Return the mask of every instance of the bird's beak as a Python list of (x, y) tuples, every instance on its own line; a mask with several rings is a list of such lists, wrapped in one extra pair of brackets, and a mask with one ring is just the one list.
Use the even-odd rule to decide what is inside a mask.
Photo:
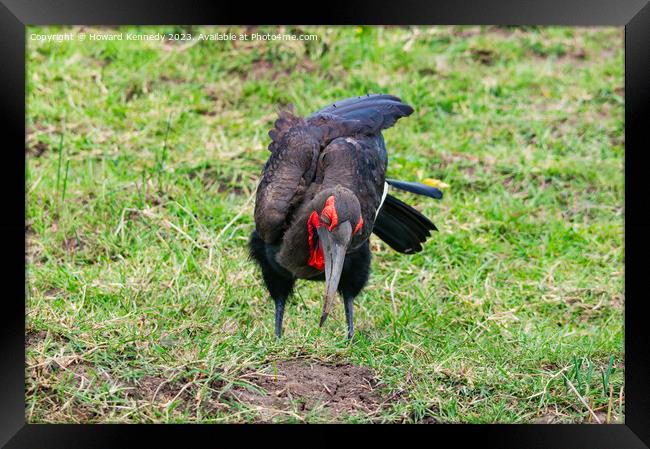
[(336, 295), (338, 285), (340, 280), (346, 254), (351, 238), (352, 231), (350, 222), (344, 222), (337, 226), (333, 231), (329, 231), (326, 227), (322, 226), (318, 228), (319, 241), (322, 247), (325, 267), (325, 279), (326, 289), (323, 309), (319, 326), (322, 326), (327, 318), (332, 304)]

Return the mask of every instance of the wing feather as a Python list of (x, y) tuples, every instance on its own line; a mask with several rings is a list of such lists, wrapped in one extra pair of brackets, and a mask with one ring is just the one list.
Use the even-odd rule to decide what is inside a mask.
[(362, 206), (364, 221), (363, 231), (358, 235), (367, 238), (372, 230), (374, 220), (382, 200), (387, 159), (381, 130), (391, 127), (399, 118), (410, 115), (414, 110), (395, 96), (381, 94), (350, 98), (329, 106), (304, 119), (295, 115), (292, 108), (282, 111), (269, 132), (271, 142), (268, 147), (271, 152), (258, 187), (255, 208), (255, 220), (258, 233), (265, 242), (273, 243), (279, 240), (290, 225), (294, 213), (303, 200), (312, 183), (317, 182), (322, 189), (329, 185), (345, 185), (356, 193)]
[(412, 107), (402, 102), (397, 96), (383, 95), (369, 95), (347, 99), (322, 109), (309, 116), (306, 121), (309, 125), (320, 127), (322, 134), (322, 138), (325, 144), (339, 137), (358, 135), (374, 135), (394, 125), (398, 119), (410, 115), (413, 111)]
[(276, 242), (283, 234), (292, 218), (293, 211), (302, 201), (305, 192), (313, 180), (320, 150), (318, 142), (310, 135), (306, 129), (293, 129), (286, 133), (267, 161), (256, 193), (255, 214), (256, 228), (262, 239), (267, 243)]
[(269, 151), (273, 152), (279, 148), (284, 137), (292, 127), (300, 125), (304, 125), (304, 119), (301, 118), (294, 115), (293, 110), (293, 106), (289, 105), (287, 109), (279, 112), (279, 116), (274, 124), (274, 128), (267, 133), (272, 140), (268, 147)]

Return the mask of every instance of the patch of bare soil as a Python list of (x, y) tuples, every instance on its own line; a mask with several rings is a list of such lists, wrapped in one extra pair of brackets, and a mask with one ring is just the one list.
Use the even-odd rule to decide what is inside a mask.
[(191, 399), (191, 395), (188, 389), (183, 390), (183, 385), (179, 382), (170, 382), (165, 378), (147, 375), (141, 378), (137, 383), (138, 390), (137, 395), (141, 398), (151, 402), (166, 403), (174, 399), (179, 399), (184, 402), (189, 402)]
[(257, 78), (262, 76), (268, 72), (272, 72), (274, 68), (274, 65), (272, 61), (267, 59), (257, 59), (252, 61), (249, 74)]
[(115, 381), (111, 376), (107, 370), (97, 368), (97, 367), (90, 363), (82, 361), (74, 361), (72, 364), (64, 368), (61, 364), (60, 366), (54, 365), (49, 368), (52, 369), (62, 368), (68, 372), (72, 380), (78, 389), (82, 390), (89, 387), (94, 384), (102, 384), (102, 383), (115, 386), (121, 386), (119, 382)]
[[(326, 364), (321, 362), (303, 360), (283, 361), (258, 371), (249, 370), (238, 376), (234, 381), (212, 380), (206, 385), (201, 375), (182, 375), (171, 377), (146, 375), (134, 381), (119, 380), (110, 371), (87, 362), (74, 355), (57, 357), (50, 360), (35, 360), (26, 375), (31, 380), (28, 395), (37, 390), (52, 400), (58, 414), (50, 416), (47, 421), (58, 422), (93, 422), (101, 417), (95, 409), (77, 401), (62, 401), (59, 397), (63, 382), (67, 389), (91, 391), (108, 386), (117, 392), (123, 399), (142, 407), (167, 408), (174, 405), (174, 412), (195, 419), (200, 415), (205, 417), (218, 412), (233, 412), (233, 422), (241, 420), (235, 412), (244, 409), (251, 411), (254, 422), (281, 422), (292, 418), (302, 422), (311, 421), (313, 417), (320, 421), (340, 422), (344, 416), (361, 415), (372, 421), (384, 407), (404, 399), (403, 390), (391, 395), (383, 395), (378, 388), (379, 382), (369, 368), (347, 364)], [(399, 422), (437, 423), (437, 419), (430, 413), (422, 417), (394, 421)], [(42, 333), (33, 332), (27, 340), (40, 341), (45, 337)]]
[(269, 373), (251, 372), (244, 377), (250, 383), (250, 387), (238, 386), (228, 391), (228, 396), (246, 405), (258, 407), (261, 412), (261, 420), (271, 420), (275, 411), (290, 411), (300, 414), (314, 410), (335, 420), (343, 414), (352, 414), (375, 413), (384, 405), (385, 401), (377, 390), (378, 382), (368, 368), (346, 364), (332, 365), (306, 361), (285, 361), (277, 364), (277, 369), (271, 369)]
[(254, 60), (251, 63), (246, 69), (233, 70), (233, 73), (244, 79), (253, 79), (257, 80), (267, 78), (273, 81), (289, 76), (292, 72), (307, 73), (311, 73), (317, 69), (316, 64), (307, 57), (302, 57), (295, 62), (292, 66), (284, 67), (276, 64), (274, 60), (262, 57)]
[[(105, 389), (111, 389), (123, 386), (112, 378), (107, 370), (99, 369), (93, 365), (80, 359), (76, 356), (62, 356), (34, 364), (26, 370), (27, 381), (26, 392), (27, 397), (37, 394), (47, 406), (47, 410), (37, 412), (35, 416), (30, 413), (27, 417), (28, 422), (85, 423), (98, 422), (102, 417), (101, 407), (97, 408), (82, 400), (69, 394), (69, 391), (81, 392), (79, 398), (91, 391)], [(128, 391), (124, 394), (128, 396)]]
[(160, 81), (175, 84), (182, 84), (186, 82), (186, 79), (183, 78), (179, 76), (172, 76), (164, 74), (162, 74), (159, 78)]
[(416, 423), (421, 424), (437, 424), (438, 422), (438, 421), (435, 417), (428, 415), (421, 420)]
[(481, 64), (490, 66), (494, 64), (496, 58), (496, 54), (492, 50), (486, 49), (471, 49), (470, 53), (473, 59)]
[(26, 145), (25, 151), (27, 156), (34, 157), (40, 157), (49, 150), (49, 145), (41, 141), (34, 142), (36, 143)]
[(44, 331), (46, 330), (38, 330), (27, 328), (25, 335), (25, 347), (36, 347), (42, 344), (48, 337), (51, 342), (64, 343), (69, 341), (68, 337), (54, 330)]
[(26, 347), (39, 345), (38, 344), (47, 338), (47, 332), (43, 330), (37, 331), (31, 330), (27, 330), (25, 337), (25, 345)]
[[(531, 424), (609, 424), (607, 421), (607, 412), (601, 410), (599, 411), (595, 411), (595, 415), (599, 418), (599, 422), (595, 420), (591, 414), (587, 413), (585, 418), (581, 419), (577, 419), (575, 418), (557, 411), (546, 411), (531, 420)], [(612, 416), (609, 423), (613, 423), (618, 422)]]
[(177, 401), (181, 404), (177, 409), (188, 411), (190, 417), (196, 418), (199, 406), (205, 412), (209, 414), (219, 410), (226, 410), (230, 407), (221, 401), (220, 394), (224, 386), (223, 381), (213, 381), (209, 386), (210, 392), (207, 397), (202, 397), (197, 379), (171, 380), (165, 377), (145, 375), (134, 384), (130, 384), (128, 396), (138, 401), (160, 407), (166, 407)]
[(487, 34), (490, 34), (506, 38), (508, 38), (517, 33), (522, 28), (515, 26), (505, 26), (497, 25), (495, 26), (491, 26), (487, 28)]
[(554, 52), (548, 49), (542, 48), (533, 48), (528, 52), (533, 58), (539, 61), (544, 61), (552, 57), (557, 62), (563, 64), (571, 64), (575, 66), (582, 66), (589, 59), (589, 55), (584, 48), (571, 48), (558, 52)]
[(73, 236), (71, 237), (65, 237), (62, 243), (62, 247), (64, 251), (70, 252), (74, 252), (82, 250), (85, 246), (83, 240), (77, 236)]
[(552, 413), (546, 413), (548, 414), (543, 414), (539, 416), (532, 419), (531, 424), (552, 424), (567, 423), (571, 422), (565, 419), (560, 416)]
[(594, 415), (595, 414), (599, 421), (599, 422), (595, 420), (595, 418), (590, 414), (588, 414), (587, 418), (582, 421), (582, 423), (587, 424), (608, 424), (608, 416), (607, 411), (601, 411), (594, 411)]
[(471, 27), (464, 27), (454, 28), (451, 33), (455, 36), (463, 38), (469, 38), (480, 35), (484, 31), (482, 31), (480, 26), (475, 26)]
[(33, 228), (31, 222), (26, 222), (25, 227), (25, 255), (27, 263), (31, 264), (36, 262), (41, 251), (36, 241), (36, 233)]

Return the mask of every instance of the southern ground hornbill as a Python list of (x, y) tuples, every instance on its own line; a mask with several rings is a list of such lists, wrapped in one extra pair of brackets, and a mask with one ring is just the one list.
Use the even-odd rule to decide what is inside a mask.
[(344, 100), (329, 106), (305, 118), (298, 117), (289, 111), (283, 111), (269, 134), (272, 140), (269, 148), (271, 154), (265, 166), (256, 194), (255, 215), (256, 228), (250, 239), (250, 255), (260, 266), (264, 281), (275, 303), (275, 335), (280, 338), (286, 298), (290, 296), (296, 279), (325, 281), (325, 298), (320, 323), (321, 327), (328, 315), (337, 290), (343, 298), (349, 338), (353, 336), (353, 301), (368, 280), (371, 256), (368, 241), (372, 232), (397, 251), (408, 254), (420, 251), (423, 243), (436, 227), (430, 220), (408, 205), (388, 194), (388, 186), (439, 199), (443, 196), (438, 189), (421, 184), (386, 179), (387, 152), (381, 131), (392, 126), (399, 118), (410, 115), (414, 110), (392, 95), (368, 95)]

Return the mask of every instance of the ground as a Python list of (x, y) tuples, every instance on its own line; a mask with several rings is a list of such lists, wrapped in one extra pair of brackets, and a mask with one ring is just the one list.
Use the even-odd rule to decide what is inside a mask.
[[(141, 42), (125, 41), (46, 42), (30, 40), (30, 33), (117, 33), (126, 29), (29, 28), (28, 32), (27, 203), (26, 419), (30, 422), (502, 422), (620, 422), (624, 421), (623, 266), (623, 32), (622, 28), (400, 27), (284, 27), (283, 32), (318, 34), (318, 41)], [(337, 100), (369, 92), (393, 93), (415, 108), (415, 113), (384, 133), (389, 151), (388, 176), (406, 180), (440, 179), (449, 185), (441, 202), (404, 193), (398, 195), (430, 217), (439, 229), (416, 256), (399, 255), (373, 236), (373, 268), (368, 287), (356, 301), (356, 339), (348, 342), (340, 303), (322, 330), (318, 328), (323, 285), (298, 282), (295, 296), (288, 304), (282, 341), (273, 339), (273, 307), (254, 264), (247, 259), (246, 241), (253, 228), (252, 210), (256, 183), (267, 156), (268, 134), (279, 108), (290, 103), (305, 115)], [(129, 28), (133, 32), (254, 32), (274, 28)]]

